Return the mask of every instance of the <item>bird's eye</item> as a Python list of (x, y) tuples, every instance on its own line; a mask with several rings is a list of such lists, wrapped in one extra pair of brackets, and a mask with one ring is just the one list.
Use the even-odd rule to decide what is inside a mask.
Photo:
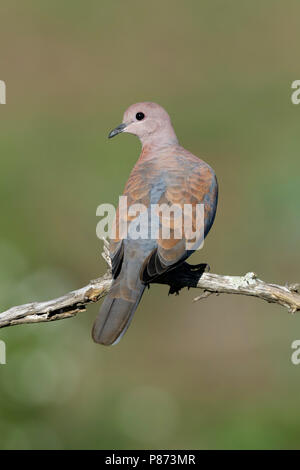
[(140, 121), (141, 120), (143, 120), (145, 116), (144, 113), (140, 112), (139, 111), (136, 115), (136, 119)]

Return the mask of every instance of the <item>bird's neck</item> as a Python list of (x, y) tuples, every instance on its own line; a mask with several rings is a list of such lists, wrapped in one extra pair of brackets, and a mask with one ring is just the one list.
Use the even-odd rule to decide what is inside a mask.
[(142, 145), (142, 153), (147, 153), (150, 149), (156, 151), (163, 148), (178, 145), (178, 140), (174, 130), (171, 124), (163, 129), (158, 129), (153, 133), (144, 136), (140, 138)]
[(141, 151), (140, 155), (138, 159), (138, 163), (142, 163), (146, 161), (155, 160), (159, 159), (160, 155), (166, 154), (164, 153), (166, 152), (173, 151), (178, 145), (178, 143), (177, 143), (161, 145), (156, 145), (152, 143), (150, 144), (144, 144)]

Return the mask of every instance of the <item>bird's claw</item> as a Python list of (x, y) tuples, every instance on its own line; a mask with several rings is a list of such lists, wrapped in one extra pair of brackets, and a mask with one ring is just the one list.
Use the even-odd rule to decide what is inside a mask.
[(168, 296), (171, 295), (176, 294), (174, 295), (178, 296), (180, 291), (182, 288), (177, 285), (171, 284), (169, 289)]

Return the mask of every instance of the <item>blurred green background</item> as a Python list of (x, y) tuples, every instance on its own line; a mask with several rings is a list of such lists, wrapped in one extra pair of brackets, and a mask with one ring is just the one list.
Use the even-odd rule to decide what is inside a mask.
[[(0, 178), (1, 216), (0, 247), (0, 312), (16, 304), (56, 297), (101, 275), (106, 267), (101, 257), (102, 244), (96, 237), (96, 207), (103, 202), (116, 203), (141, 147), (136, 137), (125, 135), (108, 142), (107, 132), (121, 122), (124, 110), (132, 103), (146, 100), (158, 102), (169, 112), (181, 144), (204, 159), (215, 169), (221, 189), (216, 221), (202, 251), (194, 255), (191, 262), (208, 262), (215, 273), (238, 274), (254, 271), (263, 279), (279, 283), (299, 281), (299, 171), (299, 106), (291, 104), (291, 82), (299, 78), (299, 2), (270, 0), (243, 2), (237, 0), (137, 1), (103, 1), (13, 0), (0, 3), (0, 78), (7, 84), (7, 105), (0, 105)], [(0, 449), (142, 448), (146, 449), (273, 448), (300, 448), (300, 366), (291, 365), (292, 341), (300, 338), (300, 316), (291, 316), (283, 308), (242, 296), (216, 296), (197, 303), (191, 301), (198, 292), (185, 290), (179, 297), (167, 297), (167, 287), (154, 286), (144, 296), (131, 327), (117, 347), (107, 348), (93, 344), (89, 332), (100, 305), (95, 305), (74, 319), (38, 325), (27, 325), (0, 330), (0, 338), (7, 343), (7, 365), (0, 366)]]

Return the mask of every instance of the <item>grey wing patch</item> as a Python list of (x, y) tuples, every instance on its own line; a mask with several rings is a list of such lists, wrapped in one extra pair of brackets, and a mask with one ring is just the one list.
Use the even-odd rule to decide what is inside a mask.
[(162, 195), (165, 194), (167, 188), (166, 183), (163, 175), (162, 174), (160, 180), (155, 182), (156, 183), (152, 185), (150, 192), (150, 203), (153, 204), (158, 204), (160, 200)]
[(167, 272), (174, 269), (188, 258), (193, 252), (192, 250), (185, 250), (183, 254), (180, 254), (179, 258), (170, 262), (168, 260), (164, 260), (159, 251), (158, 248), (155, 248), (146, 259), (143, 264), (141, 271), (140, 277), (143, 283), (147, 284), (154, 281), (158, 277)]

